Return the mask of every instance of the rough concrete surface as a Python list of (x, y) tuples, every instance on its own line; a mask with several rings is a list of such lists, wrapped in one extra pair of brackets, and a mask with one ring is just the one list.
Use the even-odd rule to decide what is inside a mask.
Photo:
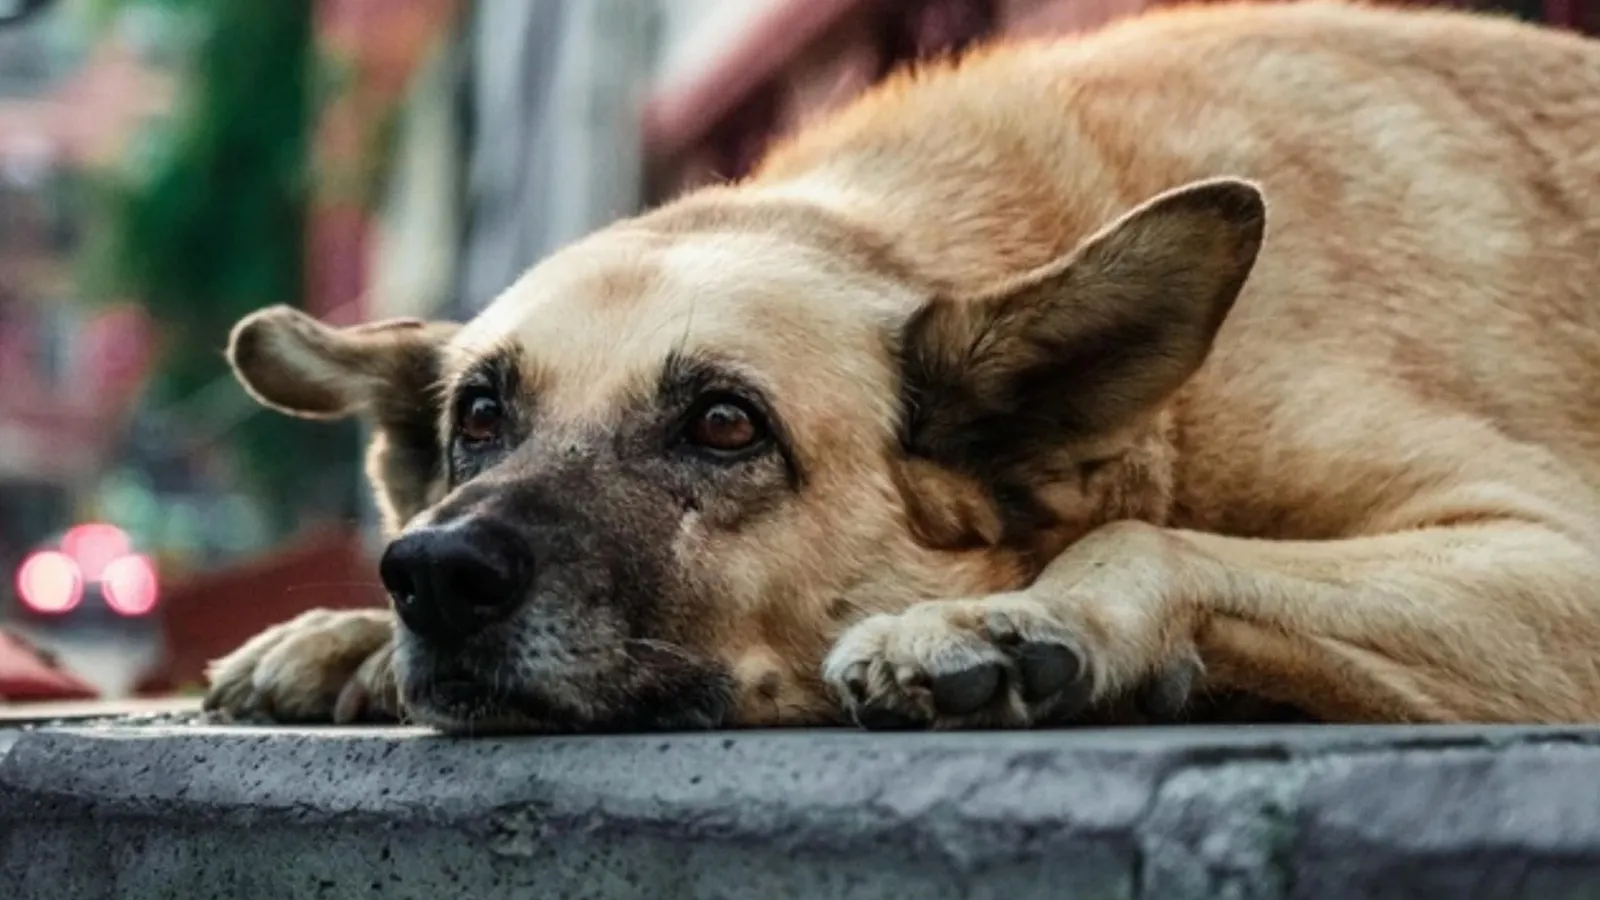
[(0, 732), (0, 898), (474, 898), (1156, 898), (1571, 898), (1600, 896), (1600, 732), (1515, 729), (1260, 728), (883, 735), (849, 732), (758, 732), (581, 738), (449, 739), (410, 729), (272, 729), (103, 723)]

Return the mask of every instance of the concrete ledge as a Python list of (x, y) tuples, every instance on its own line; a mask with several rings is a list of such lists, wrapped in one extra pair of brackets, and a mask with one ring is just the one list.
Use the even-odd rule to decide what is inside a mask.
[(662, 736), (453, 740), (407, 729), (258, 729), (111, 723), (0, 732), (0, 898), (454, 898), (569, 897), (1086, 898), (1589, 897), (1600, 892), (1600, 732), (1512, 729), (1164, 729), (1006, 734), (877, 735), (849, 732), (752, 732)]

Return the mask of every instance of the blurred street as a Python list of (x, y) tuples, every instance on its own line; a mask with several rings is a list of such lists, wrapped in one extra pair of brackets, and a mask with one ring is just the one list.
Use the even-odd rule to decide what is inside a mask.
[(159, 665), (163, 649), (159, 631), (153, 626), (134, 628), (114, 623), (84, 625), (68, 629), (22, 625), (10, 626), (11, 630), (38, 648), (54, 656), (60, 665), (99, 691), (107, 700), (132, 696), (139, 679)]

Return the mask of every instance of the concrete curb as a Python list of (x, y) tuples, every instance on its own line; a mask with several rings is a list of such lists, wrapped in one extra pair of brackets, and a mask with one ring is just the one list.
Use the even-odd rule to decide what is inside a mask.
[(691, 735), (452, 740), (409, 729), (270, 729), (106, 724), (0, 732), (0, 898), (399, 898), (623, 897), (1211, 898), (1600, 897), (1600, 731), (1407, 728), (1154, 729), (993, 734), (869, 734), (850, 732), (746, 732)]

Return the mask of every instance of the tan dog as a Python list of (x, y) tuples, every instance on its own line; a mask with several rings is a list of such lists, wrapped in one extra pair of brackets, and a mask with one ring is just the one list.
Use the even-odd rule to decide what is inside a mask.
[(447, 730), (648, 728), (856, 721), (869, 725), (1016, 726), (1077, 719), (1142, 693), (1165, 715), (1189, 696), (1260, 696), (1328, 721), (1557, 721), (1600, 719), (1600, 44), (1506, 20), (1318, 2), (1160, 11), (1078, 39), (999, 49), (891, 82), (778, 149), (748, 183), (705, 190), (597, 233), (542, 262), (467, 326), (391, 323), (337, 332), (283, 308), (241, 322), (230, 350), (241, 379), (262, 402), (297, 416), (366, 415), (376, 428), (370, 470), (395, 535), (381, 569), (399, 612), (316, 612), (262, 635), (214, 666), (211, 706), (307, 719), (401, 712)]

